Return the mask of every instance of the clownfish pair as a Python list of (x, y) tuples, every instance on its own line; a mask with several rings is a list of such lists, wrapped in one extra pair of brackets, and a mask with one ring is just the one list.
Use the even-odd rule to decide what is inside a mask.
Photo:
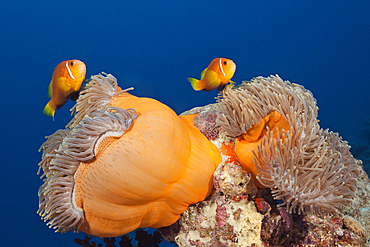
[[(86, 66), (82, 61), (76, 60), (68, 60), (62, 62), (57, 65), (53, 73), (51, 82), (50, 82), (48, 90), (48, 97), (52, 99), (47, 104), (43, 110), (43, 114), (50, 116), (54, 117), (56, 109), (60, 109), (67, 101), (69, 98), (74, 101), (77, 100), (81, 86), (86, 76)], [(193, 78), (187, 78), (194, 90), (198, 91), (200, 90), (211, 91), (217, 88), (219, 92), (224, 89), (228, 82), (235, 85), (235, 83), (231, 81), (236, 69), (236, 65), (232, 60), (224, 58), (214, 58), (207, 68), (202, 71), (200, 80)]]
[(74, 101), (76, 101), (79, 95), (80, 88), (85, 78), (86, 72), (86, 65), (82, 61), (76, 60), (69, 60), (61, 62), (57, 65), (53, 73), (51, 81), (48, 88), (48, 97), (52, 99), (47, 103), (42, 113), (48, 116), (52, 116), (54, 121), (54, 115), (56, 109), (60, 109), (66, 102), (69, 98)]
[(201, 90), (207, 91), (211, 91), (217, 88), (219, 91), (223, 90), (226, 86), (228, 82), (235, 85), (235, 83), (231, 81), (236, 69), (236, 65), (232, 60), (224, 58), (214, 58), (211, 62), (207, 68), (202, 71), (200, 81), (194, 78), (188, 77), (187, 79), (191, 84), (194, 90), (198, 91)]

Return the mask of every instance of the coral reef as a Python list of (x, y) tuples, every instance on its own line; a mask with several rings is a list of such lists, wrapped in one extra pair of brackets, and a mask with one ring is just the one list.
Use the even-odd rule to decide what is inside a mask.
[(275, 208), (268, 214), (266, 214), (262, 222), (261, 234), (261, 238), (265, 245), (266, 246), (283, 246), (289, 244), (292, 238), (293, 220), (292, 216), (287, 212), (285, 208)]
[(367, 234), (365, 229), (363, 225), (360, 223), (354, 218), (350, 216), (346, 215), (343, 218), (343, 222), (345, 227), (356, 234), (365, 238), (367, 237)]
[[(222, 162), (213, 171), (213, 178), (208, 182), (215, 188), (205, 199), (189, 205), (174, 224), (156, 229), (162, 234), (164, 239), (180, 246), (218, 247), (271, 246), (277, 247), (300, 246), (370, 246), (370, 181), (360, 161), (353, 158), (348, 144), (336, 133), (321, 129), (318, 123), (316, 102), (311, 92), (299, 85), (284, 81), (277, 76), (268, 78), (258, 77), (238, 88), (227, 87), (218, 103), (192, 109), (180, 115), (180, 119), (189, 126), (193, 125), (210, 141), (216, 146), (222, 158)], [(71, 134), (60, 130), (55, 138), (58, 142)], [(77, 240), (79, 245), (89, 246), (91, 240), (88, 236), (85, 240)], [(356, 153), (363, 155), (366, 151), (366, 147), (358, 147)], [(114, 239), (106, 239), (106, 246), (114, 246)], [(50, 168), (41, 164), (43, 170), (48, 174)], [(123, 237), (121, 241), (129, 245), (128, 239)], [(144, 233), (140, 230), (136, 230), (137, 237)], [(50, 163), (50, 157), (46, 156), (45, 160)], [(50, 143), (50, 148), (56, 147)]]
[(220, 131), (220, 126), (216, 125), (217, 113), (218, 112), (212, 111), (208, 112), (203, 112), (198, 115), (194, 120), (194, 125), (211, 141), (217, 139)]
[(292, 239), (290, 243), (291, 246), (365, 246), (364, 239), (353, 233), (343, 228), (343, 219), (331, 216), (320, 217), (313, 215), (308, 215), (303, 217), (294, 215), (293, 220), (294, 224), (293, 225)]

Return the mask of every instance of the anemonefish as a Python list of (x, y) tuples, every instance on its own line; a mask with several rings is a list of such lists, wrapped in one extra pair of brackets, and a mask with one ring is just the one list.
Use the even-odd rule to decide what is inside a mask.
[(76, 101), (78, 97), (80, 88), (85, 78), (86, 72), (86, 65), (82, 61), (76, 60), (69, 60), (61, 62), (57, 65), (53, 73), (51, 81), (48, 88), (48, 97), (52, 99), (47, 103), (42, 113), (48, 116), (52, 116), (54, 121), (54, 115), (56, 109), (60, 109), (66, 102), (69, 98), (74, 101)]
[(198, 91), (201, 90), (207, 91), (211, 91), (218, 88), (218, 92), (219, 91), (223, 90), (228, 82), (235, 84), (230, 80), (234, 74), (236, 69), (236, 65), (232, 60), (224, 58), (214, 58), (211, 62), (207, 68), (202, 71), (200, 80), (190, 77), (186, 79), (191, 83), (194, 90)]

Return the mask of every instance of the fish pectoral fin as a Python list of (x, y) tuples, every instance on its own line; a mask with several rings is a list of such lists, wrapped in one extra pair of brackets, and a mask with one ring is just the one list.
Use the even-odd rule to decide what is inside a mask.
[(51, 81), (48, 87), (48, 95), (47, 93), (48, 98), (52, 98), (52, 82), (54, 81)]
[(69, 96), (69, 97), (72, 101), (76, 101), (78, 99), (79, 95), (79, 92), (81, 91), (74, 91), (76, 92), (72, 92)]
[(200, 81), (194, 78), (188, 77), (187, 80), (192, 84), (190, 85), (194, 88), (193, 89), (197, 91), (202, 90), (202, 88), (200, 88), (199, 82)]
[(226, 84), (222, 84), (218, 87), (218, 91), (222, 91), (226, 86)]
[(205, 73), (207, 69), (206, 67), (201, 73), (200, 81), (201, 80), (204, 78)]
[(236, 84), (237, 83), (231, 80), (229, 81), (231, 85), (232, 84), (234, 87)]
[(233, 88), (235, 84), (223, 84), (225, 85), (220, 85), (218, 89), (218, 91), (221, 91), (225, 89), (225, 88), (232, 89)]

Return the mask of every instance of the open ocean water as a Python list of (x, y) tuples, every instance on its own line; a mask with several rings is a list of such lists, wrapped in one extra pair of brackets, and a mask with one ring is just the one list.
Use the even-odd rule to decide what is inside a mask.
[[(154, 98), (169, 106), (179, 114), (185, 110), (215, 102), (216, 91), (208, 92), (197, 92), (192, 89), (185, 77), (199, 77), (202, 71), (214, 57), (228, 57), (236, 63), (237, 69), (233, 80), (238, 83), (260, 75), (278, 74), (282, 79), (301, 84), (312, 92), (318, 102), (320, 126), (338, 132), (355, 148), (364, 147), (356, 155), (366, 158), (366, 149), (370, 142), (370, 126), (364, 123), (370, 116), (369, 84), (370, 58), (370, 1), (365, 0), (351, 1), (270, 1), (223, 0), (207, 1), (192, 0), (134, 1), (58, 1), (14, 1), (0, 1), (0, 49), (1, 131), (1, 201), (0, 246), (21, 246), (56, 247), (79, 246), (72, 240), (85, 237), (83, 233), (75, 234), (71, 232), (61, 234), (49, 229), (36, 213), (38, 206), (37, 191), (42, 182), (36, 174), (41, 156), (37, 151), (44, 141), (44, 137), (65, 126), (71, 117), (69, 110), (74, 104), (70, 101), (55, 114), (55, 121), (41, 113), (48, 100), (47, 89), (55, 66), (63, 60), (78, 59), (84, 61), (87, 67), (87, 78), (103, 71), (115, 75), (121, 88), (136, 87), (132, 94)], [(172, 246), (163, 242), (160, 246)]]

